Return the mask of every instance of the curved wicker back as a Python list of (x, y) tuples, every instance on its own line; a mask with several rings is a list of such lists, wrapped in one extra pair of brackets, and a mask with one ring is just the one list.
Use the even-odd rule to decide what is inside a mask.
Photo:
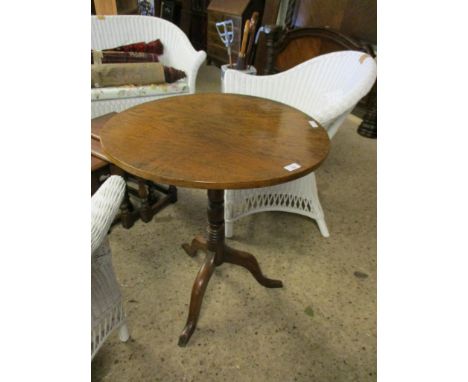
[(228, 70), (225, 75), (224, 92), (244, 94), (267, 98), (287, 104), (296, 108), (317, 119), (328, 131), (330, 138), (333, 137), (346, 116), (359, 101), (363, 97), (369, 92), (376, 79), (376, 64), (374, 59), (367, 54), (357, 51), (340, 51), (318, 56), (281, 73), (264, 76), (251, 76), (232, 70)]

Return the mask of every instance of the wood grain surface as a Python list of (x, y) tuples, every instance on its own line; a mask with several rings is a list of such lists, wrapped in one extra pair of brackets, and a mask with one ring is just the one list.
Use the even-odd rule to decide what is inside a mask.
[[(261, 98), (233, 94), (205, 93), (167, 98), (135, 106), (112, 117), (100, 132), (103, 150), (112, 162), (131, 174), (156, 182), (191, 188), (214, 189), (234, 189), (264, 187), (286, 182), (308, 174), (321, 164), (329, 152), (329, 140), (326, 132), (321, 126), (314, 128), (309, 124), (311, 117), (287, 105)], [(284, 167), (293, 163), (299, 164), (300, 168), (289, 172)]]

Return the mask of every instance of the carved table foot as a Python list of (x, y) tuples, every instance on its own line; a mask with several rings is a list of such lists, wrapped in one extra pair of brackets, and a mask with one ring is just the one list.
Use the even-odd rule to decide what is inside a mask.
[(190, 245), (187, 243), (182, 244), (182, 247), (185, 251), (190, 257), (194, 257), (197, 253), (200, 249), (201, 250), (207, 253), (208, 249), (207, 248), (207, 242), (205, 238), (201, 236), (196, 236), (192, 241)]

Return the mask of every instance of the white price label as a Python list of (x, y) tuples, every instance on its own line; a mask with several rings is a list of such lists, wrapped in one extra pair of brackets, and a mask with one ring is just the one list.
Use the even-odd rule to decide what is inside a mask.
[(300, 168), (302, 166), (297, 163), (292, 163), (286, 166), (284, 166), (284, 170), (285, 169), (288, 171), (293, 171)]
[(314, 128), (320, 127), (319, 126), (315, 121), (311, 120), (310, 119), (309, 124)]

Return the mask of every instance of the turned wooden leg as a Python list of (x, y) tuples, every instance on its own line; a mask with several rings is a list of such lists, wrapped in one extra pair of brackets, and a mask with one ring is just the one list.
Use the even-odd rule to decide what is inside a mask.
[(140, 216), (142, 220), (147, 223), (152, 220), (153, 214), (150, 207), (150, 194), (146, 185), (146, 181), (141, 178), (137, 179), (138, 187), (138, 194), (141, 204), (139, 211)]
[(178, 199), (177, 192), (177, 188), (174, 186), (169, 186), (168, 193), (170, 196), (170, 202), (172, 203), (176, 203)]
[(201, 250), (207, 253), (207, 242), (205, 238), (201, 236), (196, 236), (192, 241), (190, 245), (187, 243), (182, 244), (182, 247), (185, 251), (190, 257), (194, 257), (200, 249)]
[(178, 346), (185, 347), (194, 331), (198, 320), (199, 315), (204, 294), (207, 286), (215, 267), (215, 256), (213, 252), (208, 252), (205, 262), (202, 266), (195, 280), (192, 290), (189, 312), (186, 325), (179, 338)]
[(357, 130), (359, 134), (365, 137), (372, 138), (377, 138), (377, 82), (373, 87), (369, 95), (369, 98), (366, 106), (367, 108), (366, 114), (364, 115), (363, 120)]
[(258, 263), (258, 262), (254, 256), (246, 252), (240, 251), (226, 246), (224, 254), (224, 262), (235, 264), (243, 267), (250, 271), (256, 280), (262, 285), (268, 288), (279, 288), (283, 287), (282, 281), (278, 280), (270, 279), (264, 276)]
[(207, 212), (209, 225), (208, 229), (207, 248), (211, 251), (215, 252), (215, 263), (217, 267), (223, 263), (223, 255), (225, 243), (224, 213), (224, 190), (208, 190), (207, 194), (209, 200)]
[[(134, 224), (134, 220), (131, 213), (133, 211), (133, 207), (130, 201), (127, 185), (126, 185), (124, 196), (120, 208), (120, 220), (123, 227), (127, 229), (131, 228)], [(125, 182), (127, 184), (128, 178), (127, 174), (123, 170), (116, 166), (111, 164), (110, 167), (110, 171), (111, 175), (118, 175), (124, 178)]]
[(124, 195), (120, 208), (120, 215), (121, 223), (124, 228), (128, 229), (132, 227), (134, 223), (134, 219), (132, 217), (131, 212), (133, 209), (132, 205), (130, 201), (128, 190), (126, 188)]

